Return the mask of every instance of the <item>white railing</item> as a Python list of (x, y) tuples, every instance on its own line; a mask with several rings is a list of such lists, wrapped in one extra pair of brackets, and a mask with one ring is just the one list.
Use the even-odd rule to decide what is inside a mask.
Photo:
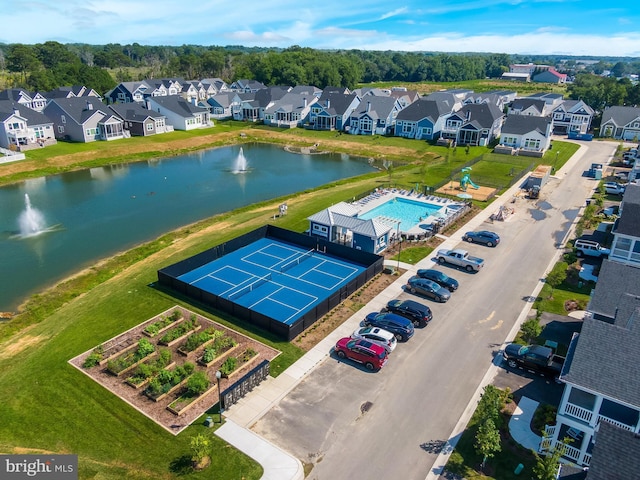
[[(564, 445), (565, 452), (564, 457), (570, 458), (572, 460), (577, 463), (581, 457), (581, 453), (579, 449), (571, 446), (569, 445)], [(560, 442), (555, 442), (558, 443), (562, 443)], [(562, 445), (558, 445), (558, 447), (560, 446)]]
[(565, 403), (564, 410), (562, 414), (574, 417), (584, 421), (590, 424), (593, 418), (593, 412), (584, 408), (570, 403)]
[(598, 415), (598, 420), (599, 422), (603, 420), (604, 420), (620, 428), (630, 431), (635, 431), (635, 426), (631, 426), (618, 421), (612, 419), (602, 415)]
[(589, 466), (591, 461), (592, 456), (590, 454), (586, 453), (582, 455), (582, 466)]

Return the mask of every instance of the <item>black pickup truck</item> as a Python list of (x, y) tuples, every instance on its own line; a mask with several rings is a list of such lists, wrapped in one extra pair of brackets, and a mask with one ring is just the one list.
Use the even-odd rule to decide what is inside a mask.
[(565, 361), (564, 357), (555, 354), (551, 348), (537, 345), (532, 345), (508, 344), (503, 351), (503, 358), (511, 368), (520, 367), (529, 370), (534, 370), (541, 373), (558, 377), (560, 374)]

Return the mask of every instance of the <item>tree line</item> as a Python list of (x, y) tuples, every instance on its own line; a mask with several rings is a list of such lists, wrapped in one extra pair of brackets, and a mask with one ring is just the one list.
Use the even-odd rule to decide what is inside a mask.
[(235, 46), (154, 46), (109, 44), (105, 45), (67, 44), (49, 41), (41, 44), (0, 44), (0, 71), (5, 71), (5, 88), (24, 88), (31, 91), (48, 91), (64, 85), (84, 85), (104, 94), (119, 82), (158, 78), (182, 78), (186, 79), (221, 78), (229, 83), (240, 78), (255, 79), (267, 85), (313, 85), (319, 87), (336, 86), (354, 89), (361, 83), (394, 82), (410, 83), (423, 82), (446, 83), (500, 77), (512, 63), (532, 63), (552, 65), (576, 79), (568, 88), (568, 97), (583, 100), (597, 110), (613, 105), (640, 105), (640, 87), (626, 78), (601, 77), (593, 74), (608, 69), (627, 73), (640, 70), (640, 62), (627, 59), (605, 58), (590, 66), (582, 73), (576, 73), (577, 60), (550, 56), (528, 56), (488, 53), (484, 54), (348, 50), (319, 50), (296, 46), (284, 49)]

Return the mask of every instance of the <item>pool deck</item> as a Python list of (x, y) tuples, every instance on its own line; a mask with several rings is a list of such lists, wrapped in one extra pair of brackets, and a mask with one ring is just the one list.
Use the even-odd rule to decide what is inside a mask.
[[(431, 195), (427, 195), (401, 189), (380, 189), (357, 201), (350, 203), (359, 209), (358, 215), (368, 212), (394, 198), (401, 198), (413, 201), (421, 201), (426, 204), (439, 206), (443, 207), (437, 213), (426, 218), (420, 223), (415, 225), (403, 233), (409, 235), (416, 235), (424, 233), (434, 223), (452, 213), (447, 211), (445, 207), (460, 206), (461, 202), (442, 197)], [(396, 221), (386, 222), (379, 217), (375, 218), (388, 225)]]

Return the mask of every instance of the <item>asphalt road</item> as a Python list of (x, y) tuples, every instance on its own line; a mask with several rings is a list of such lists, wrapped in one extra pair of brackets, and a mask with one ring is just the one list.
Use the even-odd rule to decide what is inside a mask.
[[(423, 480), (430, 473), (441, 447), (450, 435), (513, 327), (539, 281), (544, 275), (574, 220), (595, 186), (595, 181), (584, 177), (582, 173), (592, 162), (607, 163), (617, 144), (594, 142), (588, 145), (588, 152), (570, 163), (576, 165), (549, 181), (537, 202), (520, 198), (508, 205), (515, 208), (515, 214), (505, 222), (485, 223), (481, 227), (497, 232), (502, 240), (496, 249), (466, 243), (460, 246), (485, 259), (485, 267), (480, 273), (472, 274), (446, 267), (437, 267), (459, 280), (460, 286), (447, 304), (439, 304), (423, 299), (434, 311), (434, 320), (405, 344), (398, 345), (386, 366), (379, 373), (370, 373), (352, 363), (339, 361), (335, 356), (323, 363), (253, 427), (255, 431), (305, 462), (315, 464), (308, 479), (369, 478)], [(402, 293), (401, 298), (416, 298), (409, 293)]]

